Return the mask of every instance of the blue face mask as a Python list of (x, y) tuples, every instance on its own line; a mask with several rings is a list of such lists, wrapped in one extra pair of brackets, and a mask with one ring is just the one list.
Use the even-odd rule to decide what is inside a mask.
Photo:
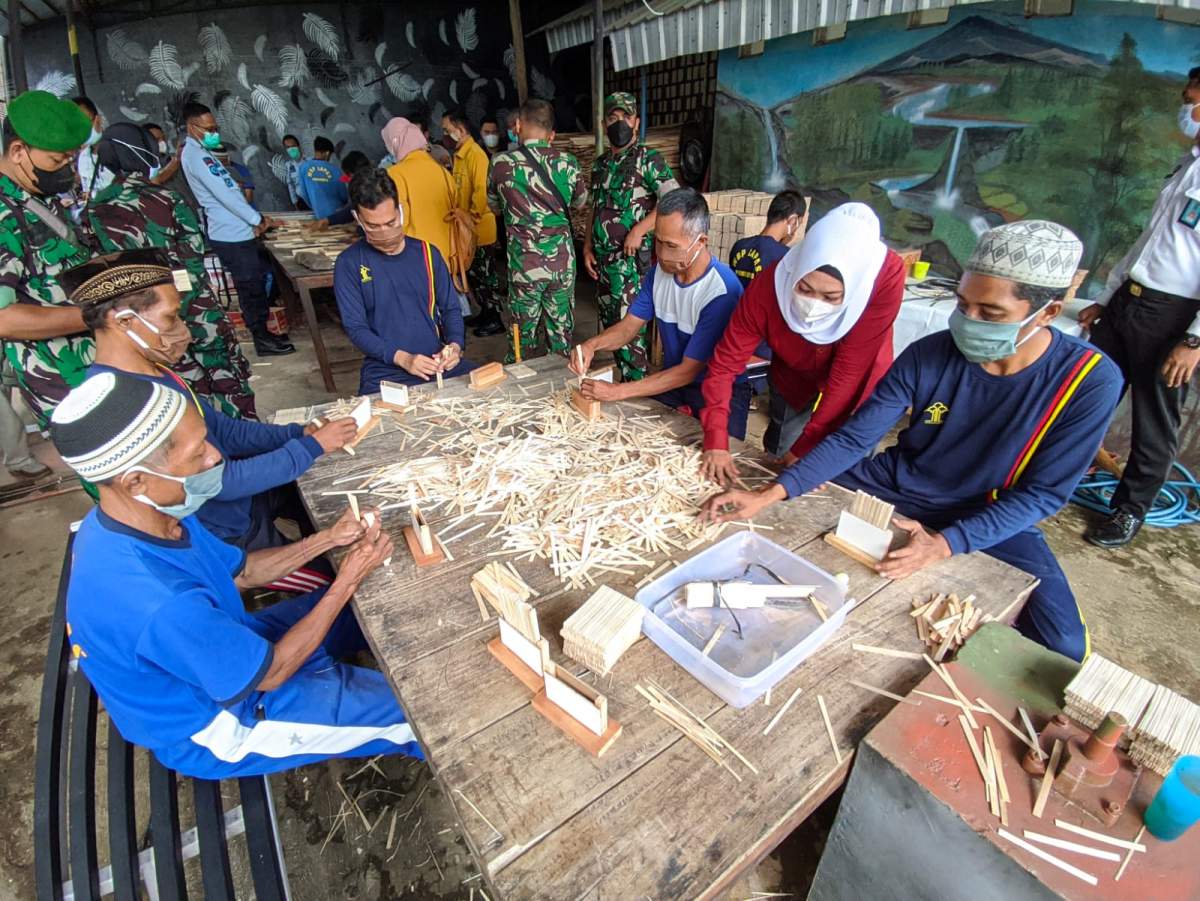
[(1026, 341), (1037, 333), (1036, 329), (1023, 339), (1016, 340), (1020, 330), (1037, 316), (1040, 310), (1019, 322), (988, 322), (970, 318), (957, 309), (951, 313), (949, 320), (949, 330), (958, 349), (967, 360), (974, 363), (992, 362), (1011, 356)]
[(195, 513), (208, 500), (217, 496), (222, 490), (225, 461), (223, 460), (215, 466), (207, 470), (185, 477), (177, 477), (139, 466), (131, 467), (128, 472), (139, 471), (180, 483), (184, 486), (185, 498), (181, 504), (163, 506), (158, 504), (145, 495), (135, 495), (134, 499), (149, 506), (167, 515), (180, 520)]

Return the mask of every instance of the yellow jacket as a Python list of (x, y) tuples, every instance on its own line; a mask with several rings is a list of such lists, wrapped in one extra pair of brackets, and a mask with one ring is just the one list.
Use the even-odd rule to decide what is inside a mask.
[(435, 245), (448, 264), (450, 259), (450, 223), (446, 221), (455, 195), (455, 185), (450, 173), (425, 150), (415, 150), (386, 170), (396, 185), (404, 215), (405, 234)]
[(462, 145), (456, 150), (453, 161), (453, 178), (456, 185), (456, 201), (458, 206), (478, 216), (475, 232), (477, 245), (482, 246), (493, 244), (497, 239), (497, 221), (487, 202), (487, 188), (489, 169), (488, 154), (468, 135)]

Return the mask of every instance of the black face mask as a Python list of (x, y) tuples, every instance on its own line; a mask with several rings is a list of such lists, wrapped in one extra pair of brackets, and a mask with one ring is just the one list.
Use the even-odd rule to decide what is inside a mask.
[(630, 125), (624, 120), (616, 120), (607, 127), (606, 133), (610, 146), (614, 148), (621, 148), (628, 144), (633, 138), (633, 131)]
[(75, 174), (73, 166), (69, 163), (57, 170), (47, 170), (34, 165), (30, 159), (30, 165), (34, 190), (43, 196), (51, 196), (70, 191), (74, 188), (75, 180)]

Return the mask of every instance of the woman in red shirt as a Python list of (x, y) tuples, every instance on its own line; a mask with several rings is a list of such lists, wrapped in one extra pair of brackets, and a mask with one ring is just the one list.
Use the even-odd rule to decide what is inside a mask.
[(865, 203), (847, 203), (832, 210), (811, 228), (804, 240), (750, 284), (736, 308), (726, 330), (709, 361), (703, 386), (704, 474), (722, 485), (738, 475), (728, 448), (727, 424), (732, 386), (760, 342), (765, 340), (773, 352), (769, 371), (771, 424), (763, 438), (765, 449), (788, 464), (801, 457), (842, 424), (869, 395), (892, 362), (892, 329), (902, 298), (906, 270), (900, 257), (881, 242), (879, 219)]

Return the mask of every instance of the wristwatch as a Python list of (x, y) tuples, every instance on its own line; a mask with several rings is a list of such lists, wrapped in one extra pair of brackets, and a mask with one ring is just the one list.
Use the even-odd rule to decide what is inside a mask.
[(1189, 333), (1183, 337), (1180, 343), (1187, 348), (1193, 350), (1200, 349), (1200, 335), (1196, 335)]

